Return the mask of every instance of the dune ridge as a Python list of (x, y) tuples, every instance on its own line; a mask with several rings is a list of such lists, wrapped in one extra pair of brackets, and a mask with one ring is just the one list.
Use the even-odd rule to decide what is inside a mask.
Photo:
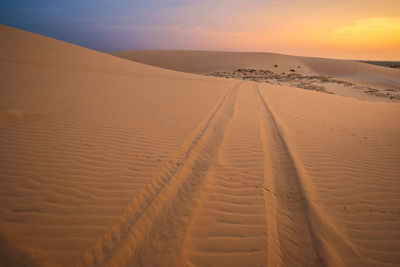
[(372, 85), (372, 87), (385, 88), (393, 88), (400, 89), (400, 70), (396, 69), (391, 69), (383, 67), (355, 61), (323, 58), (304, 57), (262, 52), (227, 52), (205, 51), (165, 50), (130, 50), (110, 53), (112, 55), (154, 66), (180, 71), (199, 74), (221, 72), (228, 72), (243, 68), (252, 69), (266, 69), (279, 73), (290, 73), (291, 68), (301, 75), (318, 75), (327, 76), (364, 85)]

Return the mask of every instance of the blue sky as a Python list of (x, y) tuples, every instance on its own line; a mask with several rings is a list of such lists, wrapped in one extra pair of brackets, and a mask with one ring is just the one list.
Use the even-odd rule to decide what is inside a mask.
[(400, 59), (400, 39), (394, 36), (400, 36), (400, 0), (232, 0), (150, 0), (144, 1), (126, 0), (3, 0), (0, 3), (0, 23), (37, 33), (104, 52), (133, 49), (181, 49), (247, 51), (264, 51), (290, 54), (359, 59)]
[[(178, 48), (191, 48), (186, 45), (184, 40), (180, 43), (178, 39), (186, 32), (192, 30), (196, 31), (208, 24), (206, 19), (211, 13), (207, 9), (214, 9), (213, 1), (175, 0), (150, 0), (146, 1), (128, 0), (120, 0), (116, 1), (106, 0), (6, 0), (0, 2), (0, 23), (26, 30), (101, 51), (113, 51), (127, 49)], [(215, 25), (207, 25), (212, 29), (220, 27)]]
[[(148, 44), (139, 38), (135, 39), (132, 32), (118, 28), (111, 30), (113, 25), (119, 25), (123, 22), (124, 18), (131, 17), (140, 17), (140, 13), (150, 8), (152, 4), (151, 1), (130, 1), (126, 0), (122, 1), (102, 0), (97, 1), (79, 0), (12, 0), (12, 1), (0, 1), (0, 23), (34, 32), (94, 49), (102, 51), (106, 51), (135, 48), (145, 48)], [(124, 46), (124, 40), (129, 42)], [(124, 36), (128, 34), (131, 36)]]

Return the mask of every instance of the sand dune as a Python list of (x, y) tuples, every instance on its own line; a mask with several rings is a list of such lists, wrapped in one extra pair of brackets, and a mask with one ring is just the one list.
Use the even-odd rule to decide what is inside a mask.
[[(342, 245), (336, 244), (337, 260), (349, 266), (396, 266), (400, 261), (398, 252), (400, 247), (399, 236), (399, 211), (400, 203), (399, 178), (400, 140), (398, 120), (400, 106), (361, 101), (335, 96), (282, 87), (278, 89), (271, 86), (265, 86), (261, 91), (264, 98), (268, 100), (275, 115), (281, 123), (286, 140), (289, 144), (297, 165), (297, 169), (303, 174), (303, 182), (312, 207), (318, 210), (319, 217), (328, 225), (332, 226)], [(329, 247), (335, 247), (330, 236), (322, 238), (322, 242)], [(318, 229), (321, 238), (325, 229)], [(341, 251), (345, 245), (352, 249)]]
[[(400, 173), (400, 106), (396, 103), (371, 102), (284, 86), (209, 77), (166, 70), (107, 55), (41, 36), (2, 26), (0, 49), (1, 86), (0, 95), (0, 178), (1, 188), (0, 215), (0, 246), (2, 250), (0, 261), (3, 265), (88, 266), (397, 266), (400, 261), (400, 186), (398, 177)], [(192, 67), (187, 72), (210, 72), (233, 66), (238, 58), (227, 53), (224, 61), (206, 61), (207, 57), (197, 65), (175, 59), (176, 54), (169, 54), (169, 59), (153, 54), (162, 67), (183, 66)], [(323, 64), (318, 70), (343, 71), (328, 59), (306, 65), (304, 58), (300, 70), (313, 72), (311, 65)], [(397, 80), (396, 74), (383, 71), (375, 73), (378, 78)], [(301, 64), (288, 59), (286, 64)]]
[[(86, 249), (94, 244), (121, 215), (133, 196), (150, 184), (182, 143), (187, 138), (231, 84), (215, 79), (166, 71), (120, 59), (40, 36), (2, 26), (1, 31), (1, 71), (0, 110), (6, 119), (0, 125), (1, 226), (2, 234), (23, 248), (34, 258), (67, 266), (77, 264)], [(18, 113), (23, 115), (13, 119)]]
[(159, 67), (180, 71), (200, 74), (214, 72), (230, 71), (242, 68), (265, 69), (271, 70), (278, 73), (284, 72), (288, 73), (291, 69), (295, 69), (297, 73), (304, 75), (321, 75), (330, 76), (358, 83), (366, 83), (378, 86), (400, 88), (400, 71), (396, 69), (392, 69), (349, 60), (342, 60), (319, 58), (292, 56), (272, 53), (226, 52), (196, 51), (166, 50), (132, 50), (128, 51), (113, 52), (112, 55)]
[(110, 53), (113, 55), (139, 62), (169, 69), (192, 73), (209, 75), (218, 77), (250, 80), (281, 85), (288, 85), (293, 87), (326, 92), (368, 101), (400, 101), (400, 69), (394, 69), (348, 60), (341, 60), (292, 56), (269, 53), (221, 52), (197, 51), (151, 50), (133, 50)]

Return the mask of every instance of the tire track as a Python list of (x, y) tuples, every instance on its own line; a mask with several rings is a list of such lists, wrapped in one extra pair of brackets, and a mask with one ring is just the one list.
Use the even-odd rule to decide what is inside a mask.
[(223, 142), (209, 171), (210, 176), (199, 200), (199, 204), (193, 214), (192, 219), (187, 231), (184, 248), (185, 248), (183, 262), (189, 265), (198, 267), (205, 266), (266, 266), (266, 257), (265, 204), (263, 190), (263, 149), (259, 134), (259, 124), (258, 111), (254, 104), (254, 99), (251, 84), (245, 83), (238, 92), (235, 108), (235, 114), (226, 129)]
[[(88, 249), (78, 266), (113, 266), (157, 264), (156, 253), (160, 260), (164, 260), (164, 265), (168, 264), (166, 260), (174, 261), (174, 249), (179, 251), (179, 242), (183, 233), (173, 232), (178, 229), (184, 230), (183, 225), (187, 219), (195, 202), (194, 198), (199, 187), (207, 176), (208, 169), (222, 141), (226, 125), (232, 117), (236, 95), (239, 83), (227, 91), (207, 117), (202, 121), (194, 132), (184, 143), (181, 148), (167, 163), (156, 179), (135, 197), (115, 224), (92, 248)], [(168, 259), (162, 257), (168, 255)], [(166, 246), (167, 243), (173, 246)]]
[(261, 126), (261, 138), (263, 143), (265, 158), (265, 181), (267, 216), (267, 253), (268, 265), (273, 266), (322, 266), (326, 265), (320, 248), (321, 244), (316, 236), (310, 220), (309, 208), (309, 204), (293, 159), (272, 112), (271, 112), (260, 91), (256, 84), (255, 92), (256, 102), (258, 107)]

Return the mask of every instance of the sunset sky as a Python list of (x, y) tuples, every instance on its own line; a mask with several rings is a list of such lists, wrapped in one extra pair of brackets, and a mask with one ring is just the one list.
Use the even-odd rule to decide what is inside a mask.
[(112, 51), (132, 49), (180, 49), (246, 51), (260, 51), (299, 55), (355, 59), (371, 59), (400, 60), (400, 0), (337, 0), (333, 1), (319, 0), (222, 0), (215, 1), (173, 0), (119, 1), (103, 0), (92, 1), (85, 0), (6, 0), (0, 2), (0, 23), (38, 33), (101, 51)]

